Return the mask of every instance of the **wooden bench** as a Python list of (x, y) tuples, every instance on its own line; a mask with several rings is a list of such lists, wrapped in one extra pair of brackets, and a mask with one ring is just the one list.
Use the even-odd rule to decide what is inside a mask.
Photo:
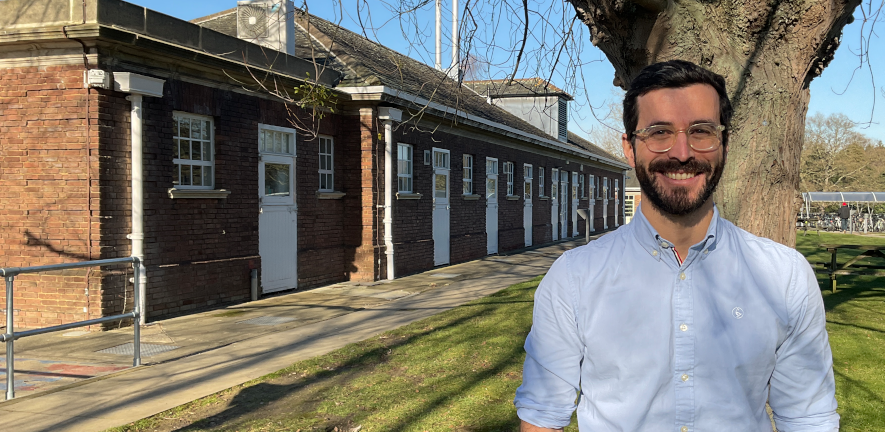
[[(821, 244), (820, 247), (828, 250), (831, 254), (831, 260), (829, 263), (823, 262), (809, 262), (815, 270), (822, 269), (829, 275), (832, 286), (832, 292), (836, 293), (837, 283), (836, 276), (841, 275), (862, 275), (885, 276), (885, 265), (860, 264), (857, 262), (864, 258), (877, 257), (885, 259), (885, 246), (875, 245), (856, 245), (834, 244)], [(837, 263), (837, 253), (839, 249), (861, 250), (861, 253), (844, 264), (840, 266)]]

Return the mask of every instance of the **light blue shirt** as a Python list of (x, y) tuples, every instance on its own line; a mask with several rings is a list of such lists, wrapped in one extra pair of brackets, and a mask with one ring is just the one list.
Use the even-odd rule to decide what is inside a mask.
[(839, 426), (831, 352), (825, 327), (825, 313), (819, 286), (807, 261), (795, 250), (753, 235), (720, 218), (717, 208), (704, 240), (691, 247), (681, 266), (673, 252), (673, 244), (661, 237), (638, 209), (631, 223), (580, 248), (566, 252), (552, 266), (535, 293), (533, 326), (525, 344), (526, 356), (522, 383), (515, 395), (518, 417), (537, 426), (555, 428), (567, 426), (576, 408), (580, 431), (669, 431), (680, 432), (771, 431), (771, 423), (764, 406), (769, 401), (779, 431), (837, 431)]

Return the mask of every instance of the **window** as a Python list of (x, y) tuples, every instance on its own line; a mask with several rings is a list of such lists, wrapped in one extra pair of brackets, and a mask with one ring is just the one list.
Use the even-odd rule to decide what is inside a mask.
[(486, 182), (486, 199), (497, 199), (497, 188), (498, 160), (494, 158), (486, 158), (486, 173), (487, 177)]
[(524, 164), (524, 200), (532, 200), (532, 189), (533, 169), (532, 165)]
[(619, 198), (619, 181), (620, 180), (616, 179), (614, 181), (614, 198), (617, 199)]
[(473, 195), (473, 156), (468, 154), (463, 154), (463, 195)]
[(319, 143), (319, 191), (324, 192), (330, 192), (334, 190), (333, 151), (333, 141), (331, 137), (321, 137), (318, 137)]
[(589, 198), (594, 199), (596, 198), (595, 191), (596, 189), (595, 184), (596, 184), (595, 180), (595, 176), (591, 174), (592, 175), (588, 175)]
[(602, 199), (602, 186), (600, 183), (600, 178), (599, 176), (595, 176), (596, 180), (595, 179), (596, 191), (596, 198), (598, 199)]
[(173, 184), (175, 188), (186, 189), (214, 189), (214, 125), (211, 117), (175, 112), (173, 116), (173, 163), (175, 167), (173, 175)]
[(559, 174), (559, 170), (555, 168), (551, 168), (551, 197), (554, 199), (558, 199), (558, 192)]
[(580, 198), (582, 199), (586, 198), (585, 189), (585, 176), (582, 174), (579, 175), (580, 194)]
[(412, 176), (413, 172), (413, 149), (412, 145), (399, 143), (398, 146), (398, 162), (397, 166), (398, 192), (409, 193), (413, 192), (413, 180)]
[(538, 191), (538, 195), (541, 197), (545, 196), (544, 195), (545, 181), (545, 171), (544, 167), (539, 167), (539, 178), (538, 185), (539, 183)]
[(609, 191), (609, 178), (604, 176), (603, 181), (603, 198), (608, 199), (610, 194)]
[(514, 196), (515, 192), (514, 183), (514, 164), (511, 162), (504, 162), (504, 170), (506, 178), (507, 184), (507, 196)]
[(259, 124), (258, 135), (258, 149), (261, 156), (259, 172), (259, 194), (262, 204), (294, 204), (294, 187), (295, 145), (296, 136), (294, 129), (262, 124)]
[(433, 149), (433, 168), (437, 168), (448, 169), (450, 168), (449, 154), (448, 150)]

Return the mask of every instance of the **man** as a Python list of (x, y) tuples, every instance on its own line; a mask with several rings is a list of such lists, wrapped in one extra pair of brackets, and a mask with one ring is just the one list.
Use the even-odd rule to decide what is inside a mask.
[(798, 252), (767, 239), (755, 237), (721, 218), (711, 197), (724, 169), (728, 147), (728, 128), (732, 113), (722, 77), (686, 61), (672, 61), (648, 66), (636, 78), (625, 96), (623, 148), (629, 164), (635, 168), (644, 198), (631, 223), (583, 247), (568, 251), (554, 263), (536, 292), (532, 329), (527, 338), (523, 383), (517, 391), (515, 402), (523, 431), (558, 430), (568, 424), (575, 408), (580, 431), (771, 431), (771, 422), (765, 408), (769, 401), (779, 431), (838, 431), (831, 353), (820, 290), (810, 266)]
[(848, 231), (848, 220), (850, 217), (850, 209), (847, 204), (848, 203), (843, 202), (839, 210), (839, 216), (841, 219), (841, 231), (844, 232)]

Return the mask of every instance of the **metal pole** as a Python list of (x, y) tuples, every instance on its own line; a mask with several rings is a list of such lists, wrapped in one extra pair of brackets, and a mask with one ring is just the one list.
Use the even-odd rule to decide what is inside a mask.
[(7, 385), (6, 400), (10, 400), (14, 399), (14, 317), (13, 292), (14, 276), (6, 276), (6, 307), (7, 323), (6, 332), (10, 335), (10, 339), (6, 341), (6, 365)]
[(140, 259), (137, 258), (133, 264), (134, 273), (133, 284), (133, 298), (135, 313), (135, 317), (133, 321), (134, 332), (133, 353), (133, 367), (140, 366), (141, 362), (140, 345), (140, 329), (143, 313), (140, 292), (140, 280), (142, 268)]

